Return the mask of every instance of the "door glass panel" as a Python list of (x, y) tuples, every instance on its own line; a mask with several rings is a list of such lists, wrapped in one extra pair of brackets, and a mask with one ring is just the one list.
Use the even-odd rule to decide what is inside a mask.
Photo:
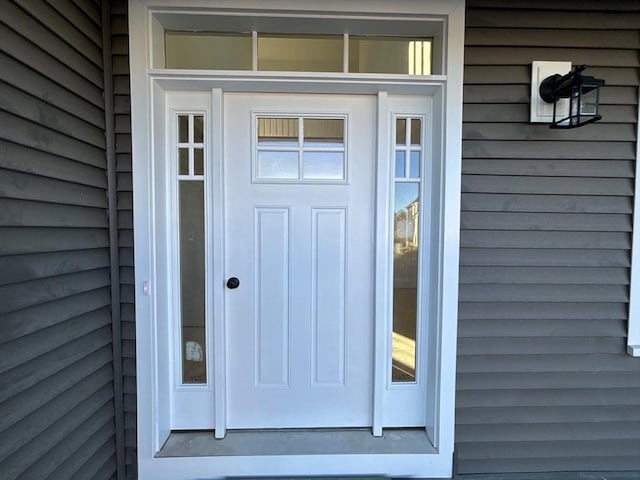
[(392, 377), (393, 382), (415, 382), (416, 335), (417, 319), (418, 240), (419, 200), (419, 184), (415, 182), (409, 183), (403, 183), (397, 182), (395, 188), (394, 229), (393, 292)]
[(257, 44), (258, 70), (265, 71), (302, 71), (325, 72), (343, 72), (343, 35), (272, 35), (259, 33)]
[(409, 175), (407, 175), (411, 178), (420, 178), (420, 151), (412, 151), (410, 152)]
[(179, 175), (189, 175), (189, 148), (178, 148), (179, 168)]
[(178, 115), (178, 142), (185, 143), (189, 142), (189, 115)]
[(299, 122), (298, 118), (283, 118), (277, 117), (273, 118), (259, 117), (257, 126), (258, 132), (258, 147), (266, 146), (269, 147), (297, 147), (299, 134)]
[(421, 145), (421, 120), (416, 118), (411, 119), (411, 145)]
[(395, 176), (401, 178), (405, 177), (406, 151), (396, 151), (395, 156)]
[(295, 151), (258, 151), (258, 174), (259, 178), (270, 179), (296, 179), (299, 177), (298, 166), (299, 162), (298, 159), (299, 155), (297, 150)]
[(206, 383), (205, 297), (205, 276), (204, 269), (205, 263), (204, 230), (204, 181), (188, 181), (179, 181), (179, 221), (181, 316), (182, 334), (182, 384), (197, 384)]
[(322, 119), (304, 118), (304, 138), (303, 147), (344, 147), (344, 119)]
[(171, 69), (200, 69), (223, 70), (252, 70), (252, 38), (250, 33), (189, 32), (167, 31), (165, 35), (165, 67)]
[(194, 143), (203, 143), (203, 137), (204, 119), (202, 115), (194, 115)]
[(194, 148), (194, 175), (204, 175), (204, 152), (202, 148)]
[(396, 145), (406, 145), (406, 118), (397, 118), (396, 121)]
[(303, 178), (308, 179), (340, 179), (344, 178), (344, 152), (318, 151), (305, 151), (303, 154)]
[(349, 72), (358, 73), (381, 73), (419, 75), (431, 75), (431, 60), (432, 40), (427, 38), (381, 37), (371, 36), (349, 36)]

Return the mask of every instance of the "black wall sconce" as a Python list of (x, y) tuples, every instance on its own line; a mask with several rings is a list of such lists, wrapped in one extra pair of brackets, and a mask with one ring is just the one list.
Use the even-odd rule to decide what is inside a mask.
[[(539, 96), (546, 102), (553, 105), (553, 113), (550, 128), (555, 129), (568, 129), (575, 128), (598, 121), (602, 118), (599, 112), (599, 88), (605, 84), (604, 80), (581, 74), (586, 68), (585, 64), (574, 67), (570, 72), (564, 75), (556, 74), (546, 77), (539, 85)], [(561, 112), (557, 103), (562, 99), (568, 99), (568, 112), (565, 106)]]

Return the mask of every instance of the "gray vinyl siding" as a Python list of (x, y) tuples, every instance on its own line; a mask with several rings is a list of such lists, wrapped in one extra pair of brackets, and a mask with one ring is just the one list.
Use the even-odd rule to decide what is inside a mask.
[(111, 330), (108, 217), (107, 212), (102, 51), (100, 7), (90, 0), (2, 1), (0, 7), (0, 478), (5, 479), (114, 479), (116, 469)]
[[(640, 4), (636, 2), (468, 0), (466, 14), (461, 253), (456, 426), (457, 471), (460, 475), (523, 472), (612, 471), (640, 471), (640, 361), (625, 355), (636, 141), (640, 52)], [(603, 121), (570, 131), (551, 131), (547, 126), (529, 124), (530, 66), (533, 60), (561, 60), (588, 64), (587, 73), (607, 80), (601, 96)]]
[(124, 401), (124, 417), (126, 460), (126, 479), (137, 479), (136, 411), (136, 385), (134, 295), (133, 230), (133, 201), (131, 167), (131, 135), (129, 71), (127, 4), (127, 0), (114, 0), (112, 4), (112, 40), (115, 126), (116, 142), (118, 228), (119, 234), (120, 282), (121, 305)]

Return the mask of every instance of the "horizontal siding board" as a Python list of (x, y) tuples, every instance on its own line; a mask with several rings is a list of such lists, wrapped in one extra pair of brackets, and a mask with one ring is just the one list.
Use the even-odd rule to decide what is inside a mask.
[(25, 173), (6, 170), (0, 168), (0, 177), (4, 180), (0, 186), (0, 196), (13, 199), (82, 206), (101, 208), (107, 208), (107, 197), (104, 189), (57, 180)]
[[(15, 479), (40, 478), (29, 471), (31, 466), (35, 472), (49, 465), (52, 471), (57, 465), (61, 458), (59, 452), (64, 450), (67, 445), (65, 441), (66, 437), (80, 435), (86, 442), (86, 435), (90, 435), (94, 430), (96, 424), (103, 425), (108, 421), (112, 421), (113, 409), (111, 402), (113, 391), (107, 386), (94, 394), (60, 419), (45, 432), (41, 435), (36, 437), (26, 445), (19, 455), (13, 455), (0, 464), (0, 470), (5, 471), (8, 479)], [(77, 443), (72, 444), (77, 447), (81, 446), (82, 440)], [(56, 455), (51, 454), (56, 451)]]
[[(463, 98), (464, 104), (485, 103), (519, 103), (524, 104), (528, 107), (530, 103), (530, 85), (522, 84), (524, 85), (465, 85), (463, 88)], [(605, 85), (600, 91), (600, 105), (636, 105), (638, 101), (637, 98), (637, 89), (632, 86), (622, 87)]]
[(458, 358), (459, 372), (464, 373), (497, 372), (519, 372), (523, 373), (534, 372), (604, 372), (625, 370), (640, 373), (640, 364), (631, 357), (623, 355), (591, 354), (586, 355), (576, 354), (548, 354), (542, 355), (513, 354), (515, 355), (463, 355)]
[[(554, 407), (563, 406), (567, 407), (582, 406), (590, 407), (611, 405), (630, 406), (637, 405), (637, 397), (640, 393), (639, 387), (604, 388), (591, 386), (586, 388), (559, 388), (555, 387), (547, 389), (542, 388), (522, 389), (515, 388), (509, 389), (483, 389), (469, 390), (457, 396), (456, 403), (457, 408), (476, 407), (509, 407), (516, 405), (523, 407)], [(550, 372), (527, 372), (527, 375), (535, 373), (551, 376)], [(608, 374), (613, 372), (600, 370), (601, 374)], [(511, 372), (523, 376), (523, 371)]]
[[(559, 303), (551, 303), (537, 302), (533, 303), (521, 302), (500, 302), (496, 303), (480, 302), (461, 302), (459, 306), (459, 316), (461, 320), (473, 319), (478, 320), (490, 319), (529, 320), (537, 320), (541, 319), (556, 320), (570, 319), (581, 320), (626, 320), (627, 316), (626, 305), (615, 302), (594, 303), (590, 302), (580, 303), (565, 302)], [(487, 334), (494, 333), (487, 330)]]
[(2, 327), (2, 335), (0, 339), (0, 343), (8, 342), (66, 321), (75, 317), (109, 306), (110, 289), (107, 285), (103, 287), (75, 294), (17, 311), (0, 315), (0, 323)]
[[(0, 22), (0, 41), (3, 45), (5, 53), (20, 61), (32, 69), (55, 81), (60, 85), (74, 92), (79, 96), (101, 109), (103, 104), (101, 87), (95, 85), (69, 67), (63, 64), (37, 46), (29, 42)], [(36, 4), (41, 2), (32, 2)]]
[(95, 475), (104, 465), (108, 465), (110, 471), (114, 472), (115, 468), (110, 462), (115, 456), (115, 449), (113, 441), (113, 437), (115, 433), (115, 429), (112, 422), (108, 421), (97, 430), (91, 433), (91, 437), (70, 454), (60, 466), (50, 473), (47, 478), (53, 480), (63, 478), (70, 478), (77, 474), (82, 475), (82, 479), (90, 478), (93, 480), (100, 478)]
[(458, 352), (459, 356), (470, 355), (508, 355), (525, 354), (530, 355), (565, 354), (617, 354), (624, 351), (626, 344), (625, 339), (618, 337), (592, 337), (582, 336), (578, 338), (568, 334), (567, 336), (515, 337), (458, 338)]
[(52, 228), (36, 226), (32, 227), (12, 227), (0, 228), (2, 241), (0, 241), (0, 255), (14, 255), (47, 252), (82, 250), (109, 247), (108, 232), (103, 224), (98, 228)]
[(502, 409), (521, 408), (525, 409), (540, 410), (556, 409), (597, 410), (601, 408), (637, 408), (637, 404), (626, 402), (623, 406), (617, 399), (613, 398), (610, 403), (601, 404), (595, 408), (589, 404), (578, 406), (573, 405), (563, 406), (537, 406), (533, 405), (521, 406), (519, 402), (509, 405), (486, 405), (474, 407), (470, 398), (465, 397), (468, 390), (472, 396), (478, 391), (508, 391), (511, 396), (517, 391), (525, 397), (527, 392), (543, 390), (548, 393), (555, 389), (561, 389), (565, 390), (576, 389), (580, 391), (592, 389), (595, 384), (601, 389), (615, 389), (623, 394), (627, 394), (627, 388), (640, 388), (640, 376), (635, 372), (555, 372), (551, 375), (547, 372), (529, 372), (525, 375), (518, 373), (503, 372), (493, 373), (479, 372), (481, 373), (457, 373), (457, 382), (458, 398), (468, 398), (464, 402), (464, 407), (457, 409), (461, 411), (466, 410), (494, 409), (497, 416)]
[(0, 372), (7, 371), (61, 346), (78, 337), (99, 329), (111, 323), (110, 309), (106, 307), (100, 310), (89, 312), (53, 326), (36, 332), (30, 335), (22, 337), (4, 345), (2, 350), (5, 354), (0, 360)]
[[(614, 405), (595, 408), (589, 407), (557, 407), (553, 408), (537, 407), (481, 408), (472, 408), (458, 409), (455, 414), (459, 425), (469, 425), (521, 423), (525, 420), (529, 423), (556, 423), (560, 424), (569, 423), (622, 422), (628, 421), (635, 422), (640, 422), (640, 406), (623, 406)], [(627, 448), (626, 454), (634, 453), (629, 450), (631, 444), (619, 445), (613, 445), (597, 440), (590, 441), (602, 449), (601, 454), (607, 451), (607, 447)], [(484, 455), (488, 457), (495, 456), (496, 452), (492, 453), (484, 451)], [(571, 450), (571, 445), (566, 446)]]
[(84, 0), (73, 0), (73, 3), (89, 18), (101, 29), (101, 25), (102, 21), (101, 16), (101, 7), (94, 2), (88, 2)]
[[(578, 196), (544, 195), (491, 194), (463, 193), (461, 200), (461, 208), (463, 212), (499, 212), (504, 213), (508, 212), (533, 213), (576, 214), (632, 214), (632, 201), (631, 197), (599, 196)], [(593, 217), (585, 216), (585, 221), (589, 221)], [(516, 223), (513, 229), (505, 228), (507, 230), (517, 230)], [(612, 228), (613, 232), (621, 229)], [(598, 232), (600, 229), (593, 229)]]
[[(464, 122), (484, 122), (503, 123), (512, 122), (525, 123), (529, 121), (530, 115), (529, 108), (530, 110), (529, 102), (521, 103), (499, 103), (499, 101), (487, 103), (465, 103), (463, 110), (463, 118)], [(633, 105), (601, 105), (600, 112), (603, 117), (599, 124), (616, 123), (634, 123), (637, 119), (636, 107)]]
[(627, 421), (625, 422), (600, 422), (596, 429), (591, 423), (554, 423), (540, 424), (518, 423), (509, 425), (495, 424), (491, 429), (487, 429), (480, 425), (457, 425), (456, 432), (460, 443), (464, 443), (468, 439), (472, 438), (474, 442), (493, 441), (546, 441), (573, 440), (577, 438), (588, 441), (593, 440), (603, 440), (607, 439), (618, 440), (632, 439), (640, 442), (640, 422)]
[(0, 287), (0, 314), (11, 312), (48, 302), (72, 295), (105, 287), (110, 285), (109, 270), (105, 268), (51, 277), (25, 282), (7, 285)]
[(106, 162), (104, 152), (101, 148), (91, 145), (69, 136), (59, 133), (40, 124), (16, 116), (9, 113), (0, 111), (0, 121), (3, 125), (3, 129), (0, 133), (2, 139), (71, 159), (86, 164), (102, 168), (106, 168)]
[(463, 127), (463, 137), (467, 140), (540, 140), (545, 141), (549, 140), (570, 141), (595, 142), (611, 141), (634, 142), (636, 137), (634, 124), (594, 124), (566, 131), (549, 129), (548, 124), (515, 123), (474, 123), (466, 122)]
[(67, 414), (98, 391), (102, 390), (104, 395), (112, 394), (109, 387), (113, 379), (111, 375), (93, 375), (85, 379), (64, 392), (48, 403), (25, 417), (15, 424), (11, 428), (0, 433), (0, 462), (5, 460), (19, 449), (36, 437), (40, 435), (61, 417)]
[(19, 34), (28, 39), (51, 56), (57, 59), (62, 63), (66, 65), (98, 87), (102, 87), (103, 81), (101, 66), (96, 64), (81, 54), (71, 45), (67, 43), (46, 26), (36, 20), (23, 10), (10, 2), (4, 2), (0, 19)]
[(630, 254), (628, 250), (564, 249), (517, 249), (506, 248), (500, 249), (464, 248), (460, 254), (460, 265), (513, 266), (543, 266), (576, 267), (630, 267)]
[(536, 318), (531, 319), (503, 318), (495, 319), (491, 318), (466, 318), (460, 320), (458, 326), (458, 339), (504, 338), (551, 337), (563, 336), (578, 339), (584, 337), (602, 337), (623, 338), (626, 334), (626, 321), (619, 319), (610, 319), (606, 318), (588, 319), (565, 318), (560, 321), (556, 319)]
[(558, 213), (499, 212), (461, 212), (461, 227), (465, 229), (498, 230), (506, 230), (521, 229), (525, 230), (582, 231), (623, 231), (630, 232), (632, 228), (630, 215), (620, 214)]
[(549, 158), (562, 159), (596, 159), (631, 160), (635, 159), (635, 144), (631, 142), (606, 142), (596, 143), (569, 141), (563, 142), (563, 148), (559, 148), (556, 141), (539, 141), (517, 140), (506, 142), (498, 141), (463, 140), (463, 155), (468, 158), (536, 158), (545, 159)]
[(0, 79), (17, 87), (35, 97), (39, 98), (61, 110), (65, 111), (82, 119), (99, 128), (104, 128), (104, 113), (101, 105), (97, 106), (79, 96), (55, 82), (42, 73), (35, 72), (27, 66), (8, 56), (4, 52), (0, 52)]
[(47, 127), (53, 130), (97, 147), (103, 149), (105, 148), (105, 141), (104, 132), (99, 128), (91, 125), (82, 120), (51, 105), (3, 82), (0, 82), (0, 108), (12, 114)]
[(93, 250), (46, 253), (29, 255), (5, 256), (0, 256), (0, 285), (5, 285), (34, 280), (40, 278), (62, 275), (101, 268), (109, 267), (109, 254), (108, 249), (93, 249)]
[(564, 48), (570, 49), (574, 48), (583, 49), (589, 48), (596, 49), (635, 50), (640, 48), (640, 34), (637, 29), (633, 30), (563, 29), (555, 29), (552, 36), (547, 29), (530, 29), (526, 30), (518, 28), (469, 28), (465, 33), (465, 46), (470, 47), (478, 46), (501, 47), (529, 47), (533, 45), (555, 49), (560, 45)]
[[(80, 32), (86, 37), (90, 39), (99, 48), (100, 58), (98, 65), (102, 67), (101, 57), (102, 53), (101, 49), (102, 43), (101, 18), (93, 19), (87, 15), (87, 9), (80, 8), (75, 2), (67, 0), (46, 0), (48, 4), (54, 8), (60, 16), (64, 18)], [(75, 44), (72, 40), (69, 44)], [(78, 39), (83, 39), (79, 35)]]
[[(101, 33), (95, 30), (92, 32), (83, 32), (77, 27), (87, 23), (79, 21), (77, 24), (73, 19), (78, 16), (74, 14), (73, 2), (65, 2), (63, 9), (65, 13), (61, 14), (45, 2), (32, 2), (28, 0), (13, 0), (32, 16), (48, 27), (67, 43), (73, 47), (98, 66), (102, 67)], [(96, 38), (96, 42), (89, 41), (87, 33)]]
[(609, 48), (569, 48), (564, 45), (560, 48), (524, 47), (510, 45), (506, 46), (479, 47), (471, 46), (465, 46), (465, 65), (521, 65), (543, 58), (547, 61), (569, 61), (575, 64), (584, 64), (604, 67), (640, 67), (640, 60), (635, 50), (631, 47), (625, 50)]
[(603, 2), (600, 0), (584, 0), (568, 2), (558, 2), (554, 0), (520, 0), (516, 3), (511, 0), (466, 0), (466, 7), (476, 9), (480, 8), (487, 9), (496, 9), (494, 8), (507, 9), (517, 12), (519, 10), (540, 10), (549, 11), (560, 10), (580, 12), (581, 11), (595, 11), (602, 15), (609, 12), (619, 12), (640, 11), (640, 6), (636, 0), (617, 0), (614, 2)]
[(525, 289), (520, 285), (491, 284), (487, 285), (478, 285), (462, 284), (459, 290), (459, 298), (461, 302), (597, 302), (628, 302), (628, 288), (623, 285), (546, 285), (527, 285)]
[(56, 179), (74, 183), (96, 187), (106, 190), (106, 177), (105, 172), (102, 168), (59, 157), (46, 152), (32, 149), (28, 147), (0, 140), (0, 168), (37, 175), (43, 177)]
[(583, 284), (588, 285), (609, 284), (629, 285), (629, 273), (628, 268), (590, 267), (577, 268), (567, 267), (557, 267), (553, 268), (541, 267), (516, 267), (474, 266), (461, 266), (460, 271), (460, 284), (519, 284), (523, 285), (532, 284), (572, 284), (576, 285)]
[(536, 249), (540, 248), (561, 249), (603, 249), (622, 250), (630, 248), (630, 235), (625, 232), (581, 232), (517, 231), (466, 230), (462, 229), (460, 239), (462, 248), (495, 248)]
[(463, 174), (514, 176), (574, 177), (621, 178), (634, 178), (634, 162), (610, 160), (603, 161), (595, 160), (570, 160), (540, 159), (519, 159), (466, 159), (463, 164)]
[(633, 195), (633, 180), (625, 178), (566, 177), (545, 177), (521, 176), (515, 175), (506, 177), (497, 175), (475, 175), (463, 174), (462, 179), (462, 192), (491, 193), (536, 194), (569, 195), (596, 195), (627, 196)]
[(32, 227), (70, 227), (107, 228), (106, 210), (100, 208), (53, 204), (43, 204), (29, 201), (0, 198), (0, 226), (15, 227), (19, 226)]
[(592, 30), (636, 30), (640, 22), (640, 12), (609, 12), (605, 15), (589, 12), (572, 11), (573, 5), (580, 2), (572, 2), (571, 6), (567, 6), (565, 11), (545, 11), (532, 9), (517, 15), (508, 9), (478, 9), (470, 8), (466, 10), (466, 29), (477, 27), (490, 28), (516, 28), (520, 29), (535, 28), (561, 30), (574, 27), (578, 25), (582, 28)]
[(0, 432), (4, 431), (22, 419), (26, 418), (30, 413), (36, 411), (51, 402), (68, 390), (73, 388), (77, 384), (89, 381), (99, 383), (112, 379), (113, 371), (111, 364), (111, 348), (107, 346), (85, 357), (57, 373), (45, 379), (41, 382), (2, 403), (0, 407)]
[[(554, 472), (623, 471), (636, 471), (640, 469), (640, 461), (638, 456), (633, 456), (575, 457), (566, 457), (552, 458), (542, 456), (535, 458), (529, 458), (476, 460), (465, 462), (458, 467), (458, 475), (486, 473), (547, 472)], [(625, 479), (621, 475), (620, 480), (634, 479), (631, 475)], [(601, 480), (603, 476), (599, 475), (592, 480)], [(609, 475), (607, 479), (616, 478)]]
[(78, 338), (23, 365), (16, 369), (0, 374), (0, 402), (3, 402), (46, 379), (69, 366), (106, 346), (110, 348), (111, 338), (111, 327), (104, 327), (99, 330)]

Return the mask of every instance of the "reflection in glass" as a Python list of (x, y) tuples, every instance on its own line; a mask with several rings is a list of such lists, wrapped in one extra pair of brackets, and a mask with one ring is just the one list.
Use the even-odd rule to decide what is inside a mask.
[(179, 181), (179, 224), (181, 323), (182, 329), (182, 383), (187, 384), (195, 384), (206, 383), (205, 297), (205, 277), (204, 268), (205, 264), (204, 199), (204, 181)]
[(189, 175), (189, 148), (178, 148), (179, 166), (179, 175)]
[(303, 118), (304, 136), (304, 147), (343, 147), (344, 143), (344, 119), (323, 119)]
[(405, 173), (406, 155), (405, 151), (398, 150), (395, 154), (395, 177), (401, 178), (405, 178)]
[(258, 142), (258, 146), (291, 147), (297, 147), (299, 134), (299, 122), (297, 118), (287, 118), (275, 117), (271, 118), (263, 117), (259, 117), (257, 126)]
[(183, 143), (187, 143), (189, 140), (189, 124), (188, 119), (189, 119), (188, 115), (178, 115), (178, 142)]
[(258, 151), (258, 177), (266, 179), (293, 179), (298, 178), (298, 151)]
[(199, 148), (194, 148), (194, 175), (204, 175), (204, 162), (203, 149)]
[(321, 72), (343, 72), (343, 35), (272, 35), (259, 33), (257, 46), (258, 70), (263, 71), (298, 71)]
[(394, 225), (393, 295), (392, 373), (392, 382), (415, 382), (416, 376), (416, 344), (417, 322), (418, 255), (419, 239), (419, 182), (395, 182)]
[(197, 143), (202, 143), (203, 141), (203, 130), (204, 126), (203, 123), (204, 123), (202, 115), (195, 115), (194, 118), (194, 142)]
[(396, 145), (406, 145), (406, 118), (396, 118)]
[(303, 154), (303, 178), (308, 179), (344, 179), (344, 152), (318, 151), (305, 151)]
[(410, 119), (411, 123), (411, 145), (421, 145), (421, 119), (417, 118), (412, 118), (414, 119)]
[(409, 178), (420, 178), (420, 151), (410, 151)]
[(420, 75), (431, 75), (431, 58), (432, 44), (430, 39), (426, 38), (355, 36), (349, 36), (349, 72), (356, 73), (382, 73)]
[(252, 38), (250, 33), (189, 32), (167, 31), (165, 35), (165, 66), (169, 69), (200, 69), (223, 70), (252, 70)]

